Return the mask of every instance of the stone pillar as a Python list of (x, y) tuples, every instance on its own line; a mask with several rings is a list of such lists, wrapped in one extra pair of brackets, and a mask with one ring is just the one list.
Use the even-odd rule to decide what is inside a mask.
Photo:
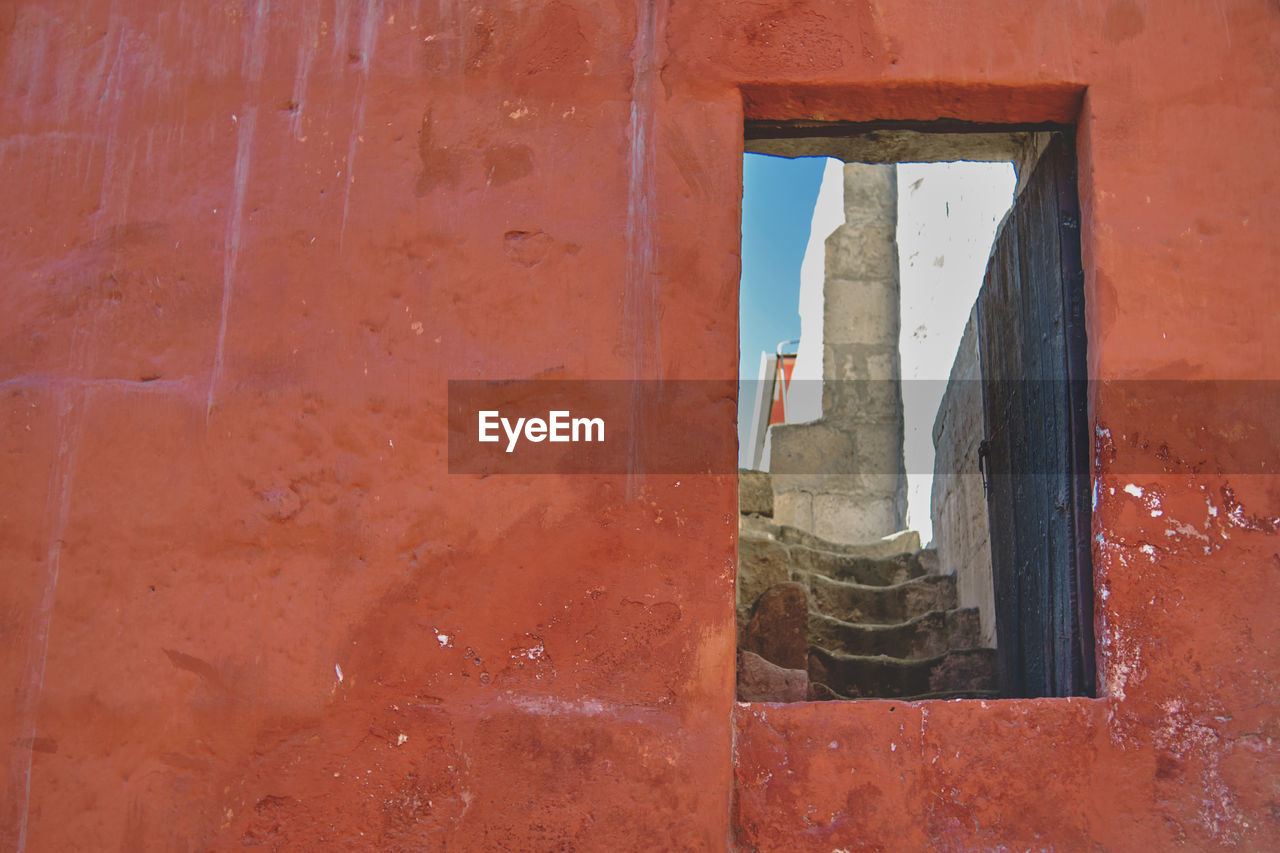
[(822, 418), (814, 422), (773, 427), (770, 469), (774, 472), (775, 519), (837, 542), (860, 542), (894, 533), (905, 526), (906, 482), (903, 458), (903, 425), (899, 347), (900, 301), (896, 239), (897, 207), (896, 166), (849, 163), (844, 166), (845, 222), (825, 241), (826, 269), (824, 289)]

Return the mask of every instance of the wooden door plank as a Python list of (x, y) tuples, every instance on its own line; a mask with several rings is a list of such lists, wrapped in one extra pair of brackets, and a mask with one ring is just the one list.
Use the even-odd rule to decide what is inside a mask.
[(997, 641), (1004, 696), (1092, 695), (1093, 689), (1092, 577), (1089, 556), (1089, 483), (1082, 278), (1079, 272), (1079, 218), (1071, 137), (1055, 133), (998, 236), (979, 299), (979, 338), (983, 380), (993, 573), (996, 589)]

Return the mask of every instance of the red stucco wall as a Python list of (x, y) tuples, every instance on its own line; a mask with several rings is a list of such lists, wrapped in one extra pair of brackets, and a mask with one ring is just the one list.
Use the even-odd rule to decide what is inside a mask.
[[(1270, 849), (1279, 830), (1277, 480), (1234, 468), (1225, 442), (1265, 455), (1268, 433), (1245, 430), (1263, 408), (1209, 409), (1190, 427), (1100, 393), (1096, 534), (1100, 699), (982, 703), (733, 706), (734, 477), (448, 476), (444, 460), (447, 378), (720, 378), (734, 373), (742, 118), (1078, 120), (1092, 374), (1097, 378), (1275, 378), (1280, 218), (1279, 12), (1273, 2), (1008, 2), (441, 3), (311, 0), (205, 3), (12, 0), (0, 5), (1, 388), (0, 623), (2, 840), (6, 849), (234, 849), (667, 850)], [(1181, 459), (1212, 459), (1195, 474), (1125, 476), (1170, 441)], [(698, 428), (733, 430), (728, 408)]]

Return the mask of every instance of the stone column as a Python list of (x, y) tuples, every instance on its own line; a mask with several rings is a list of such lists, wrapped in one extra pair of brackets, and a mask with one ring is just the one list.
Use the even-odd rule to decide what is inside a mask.
[(896, 238), (897, 206), (896, 166), (849, 163), (844, 166), (845, 222), (825, 241), (826, 267), (824, 290), (822, 418), (814, 422), (773, 427), (770, 468), (773, 472), (775, 519), (837, 542), (860, 542), (898, 532), (906, 523), (906, 482), (903, 458), (903, 425), (899, 346), (900, 302)]

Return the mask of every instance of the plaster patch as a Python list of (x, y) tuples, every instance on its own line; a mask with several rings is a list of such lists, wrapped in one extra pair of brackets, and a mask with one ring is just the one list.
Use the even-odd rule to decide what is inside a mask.
[(511, 654), (513, 658), (526, 658), (531, 661), (535, 661), (543, 657), (545, 650), (544, 644), (540, 638), (532, 637), (533, 642), (527, 646), (517, 647), (511, 650)]
[(1200, 785), (1197, 821), (1219, 843), (1234, 845), (1238, 843), (1247, 824), (1233, 793), (1221, 776), (1219, 757), (1223, 746), (1221, 737), (1214, 728), (1196, 719), (1183, 700), (1175, 698), (1161, 703), (1164, 719), (1163, 724), (1157, 726), (1153, 734), (1155, 743), (1180, 760), (1191, 760), (1200, 765), (1198, 777)]
[(1182, 522), (1175, 519), (1169, 519), (1169, 528), (1165, 530), (1165, 535), (1172, 538), (1180, 535), (1195, 538), (1209, 544), (1210, 540), (1208, 536), (1191, 525)]
[[(1125, 701), (1127, 687), (1131, 684), (1139, 684), (1145, 677), (1145, 668), (1143, 663), (1141, 643), (1132, 639), (1127, 632), (1114, 622), (1110, 608), (1103, 608), (1101, 614), (1101, 657), (1105, 664), (1106, 694), (1120, 701)], [(1104, 601), (1111, 596), (1105, 585), (1100, 592)], [(1113, 728), (1111, 737), (1115, 742), (1119, 733)]]
[(1138, 645), (1116, 637), (1112, 645), (1115, 651), (1112, 668), (1108, 674), (1108, 693), (1123, 702), (1126, 697), (1125, 689), (1131, 678), (1139, 674), (1141, 663), (1141, 649)]
[(523, 711), (540, 715), (553, 716), (565, 714), (583, 716), (601, 716), (616, 710), (615, 706), (609, 705), (597, 700), (586, 699), (576, 701), (547, 696), (532, 696), (507, 693), (506, 699), (511, 706)]

